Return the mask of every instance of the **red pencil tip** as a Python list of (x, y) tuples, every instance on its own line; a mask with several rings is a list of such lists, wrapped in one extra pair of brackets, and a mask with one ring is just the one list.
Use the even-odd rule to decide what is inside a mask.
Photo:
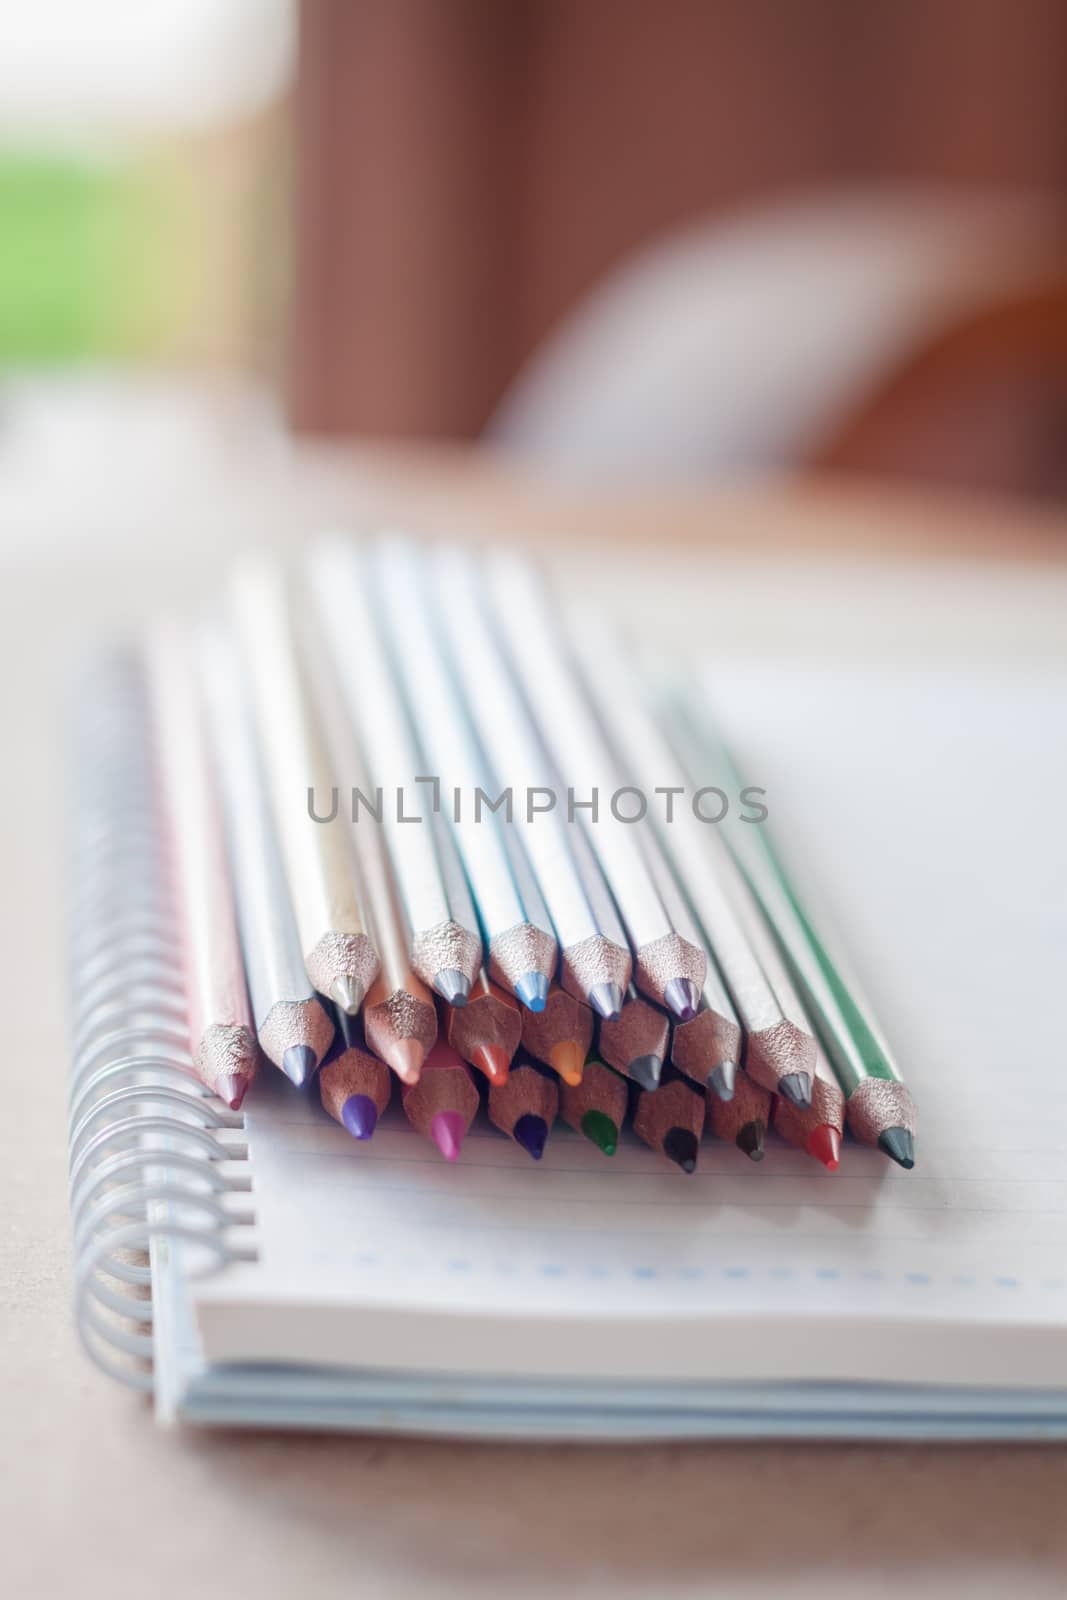
[(507, 1079), (510, 1066), (510, 1060), (506, 1051), (500, 1045), (488, 1043), (477, 1046), (472, 1052), (472, 1063), (494, 1084), (501, 1084)]
[(810, 1135), (807, 1142), (808, 1153), (818, 1160), (831, 1171), (835, 1171), (840, 1163), (841, 1135), (836, 1128), (828, 1124), (817, 1125)]
[(466, 1124), (459, 1111), (445, 1110), (437, 1113), (433, 1118), (430, 1125), (430, 1134), (441, 1153), (448, 1161), (453, 1162), (459, 1159), (466, 1130)]
[(214, 1091), (225, 1103), (233, 1111), (239, 1110), (249, 1086), (249, 1079), (229, 1074), (222, 1074), (215, 1080)]

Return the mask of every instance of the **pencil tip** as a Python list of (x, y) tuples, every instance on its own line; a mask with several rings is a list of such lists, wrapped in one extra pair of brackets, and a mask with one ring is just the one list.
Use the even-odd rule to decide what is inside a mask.
[(229, 1074), (221, 1074), (215, 1080), (214, 1091), (224, 1102), (230, 1110), (239, 1110), (249, 1086), (249, 1078)]
[(581, 1132), (607, 1156), (612, 1156), (616, 1152), (618, 1144), (618, 1127), (606, 1113), (592, 1108), (584, 1114), (580, 1122)]
[(593, 986), (588, 992), (588, 1002), (602, 1019), (610, 1021), (619, 1019), (623, 1003), (623, 992), (619, 984), (604, 982)]
[(364, 992), (362, 985), (352, 975), (344, 974), (335, 979), (329, 988), (329, 996), (348, 1016), (356, 1016), (363, 1002)]
[(841, 1136), (836, 1128), (828, 1124), (820, 1124), (813, 1129), (808, 1138), (807, 1145), (808, 1153), (818, 1160), (831, 1171), (837, 1171), (840, 1161)]
[(525, 974), (516, 981), (514, 988), (515, 995), (526, 1008), (535, 1014), (543, 1011), (548, 998), (549, 980), (543, 972), (533, 971)]
[(548, 1127), (544, 1118), (532, 1113), (525, 1113), (517, 1119), (512, 1131), (515, 1141), (535, 1160), (541, 1160), (548, 1135)]
[(689, 1128), (674, 1127), (670, 1129), (664, 1137), (662, 1146), (664, 1154), (684, 1171), (690, 1174), (695, 1171), (699, 1149), (699, 1142), (695, 1133)]
[(377, 1106), (371, 1097), (365, 1094), (357, 1093), (347, 1098), (341, 1109), (341, 1121), (346, 1130), (357, 1140), (368, 1140), (374, 1133), (378, 1118)]
[(387, 1058), (388, 1063), (395, 1073), (404, 1083), (413, 1084), (418, 1082), (427, 1053), (424, 1044), (416, 1038), (408, 1037), (390, 1041)]
[(576, 1040), (566, 1039), (557, 1042), (549, 1051), (549, 1064), (562, 1080), (570, 1086), (577, 1086), (582, 1080), (584, 1065), (584, 1053)]
[(658, 1088), (663, 1066), (662, 1058), (654, 1053), (635, 1057), (629, 1064), (629, 1074), (643, 1089), (652, 1090)]
[(307, 1045), (291, 1045), (283, 1051), (282, 1066), (285, 1075), (299, 1088), (304, 1087), (316, 1070), (317, 1058), (313, 1049)]
[(437, 993), (450, 1005), (460, 1008), (466, 1005), (470, 992), (470, 981), (463, 972), (453, 969), (443, 969), (435, 975), (433, 986)]
[(466, 1130), (466, 1125), (460, 1113), (453, 1110), (444, 1110), (435, 1114), (430, 1125), (430, 1134), (441, 1154), (451, 1163), (459, 1159)]
[(699, 1005), (699, 991), (693, 982), (686, 978), (673, 978), (666, 984), (664, 991), (664, 1003), (682, 1022), (690, 1020), (696, 1015)]
[(915, 1164), (913, 1135), (908, 1129), (901, 1127), (891, 1127), (882, 1131), (878, 1138), (878, 1147), (888, 1156), (905, 1170), (911, 1170)]
[(739, 1149), (754, 1161), (760, 1161), (764, 1158), (765, 1150), (765, 1125), (760, 1121), (752, 1121), (743, 1125), (737, 1133), (735, 1142)]
[(807, 1109), (811, 1102), (811, 1075), (806, 1072), (794, 1072), (779, 1078), (778, 1090), (789, 1102), (799, 1109)]
[(501, 1084), (507, 1080), (511, 1061), (506, 1051), (502, 1046), (492, 1043), (484, 1043), (472, 1049), (472, 1061), (492, 1084)]
[(735, 1092), (736, 1076), (738, 1068), (736, 1063), (728, 1060), (719, 1064), (709, 1076), (708, 1083), (719, 1100), (726, 1103), (732, 1100)]

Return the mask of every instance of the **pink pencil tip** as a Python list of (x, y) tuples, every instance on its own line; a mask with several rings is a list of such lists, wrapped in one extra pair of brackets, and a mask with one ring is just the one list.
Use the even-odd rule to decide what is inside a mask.
[(214, 1091), (226, 1104), (232, 1111), (240, 1108), (248, 1088), (250, 1080), (246, 1078), (228, 1074), (222, 1074), (215, 1080)]
[(400, 1079), (407, 1084), (413, 1084), (418, 1081), (426, 1058), (426, 1049), (420, 1040), (409, 1037), (391, 1041), (387, 1057), (389, 1064)]
[(459, 1111), (445, 1110), (436, 1114), (431, 1121), (430, 1130), (431, 1135), (440, 1152), (448, 1161), (453, 1162), (459, 1159), (466, 1130), (466, 1124)]

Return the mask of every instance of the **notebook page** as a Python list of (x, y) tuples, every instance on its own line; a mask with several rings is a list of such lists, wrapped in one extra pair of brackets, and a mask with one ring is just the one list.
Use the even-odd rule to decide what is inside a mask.
[(1067, 854), (1056, 810), (1067, 776), (1063, 722), (1067, 675), (1050, 671), (1007, 677), (945, 669), (853, 674), (729, 663), (716, 668), (715, 684), (751, 780), (766, 787), (777, 835), (829, 904), (920, 1106), (919, 1166), (904, 1174), (876, 1153), (850, 1144), (836, 1175), (776, 1142), (761, 1167), (708, 1139), (696, 1174), (688, 1180), (632, 1141), (612, 1161), (560, 1126), (540, 1167), (488, 1127), (475, 1125), (460, 1166), (447, 1167), (392, 1109), (369, 1145), (360, 1148), (272, 1073), (247, 1103), (261, 1259), (196, 1289), (196, 1313), (207, 1359), (308, 1360), (380, 1367), (659, 1378), (776, 1378), (1053, 1385), (1067, 1381), (1067, 1074), (1059, 1018), (1067, 959)]

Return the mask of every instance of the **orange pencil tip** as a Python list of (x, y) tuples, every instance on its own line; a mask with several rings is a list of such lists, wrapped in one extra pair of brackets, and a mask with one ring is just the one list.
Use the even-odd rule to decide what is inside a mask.
[(808, 1153), (818, 1160), (831, 1171), (836, 1171), (840, 1161), (841, 1135), (833, 1125), (824, 1124), (816, 1127), (809, 1136), (807, 1144)]
[(510, 1059), (506, 1051), (499, 1045), (486, 1043), (472, 1050), (472, 1063), (494, 1084), (502, 1084), (508, 1077), (510, 1066)]
[(575, 1040), (561, 1040), (549, 1051), (549, 1063), (563, 1081), (570, 1086), (577, 1086), (582, 1080), (584, 1065), (584, 1054)]

